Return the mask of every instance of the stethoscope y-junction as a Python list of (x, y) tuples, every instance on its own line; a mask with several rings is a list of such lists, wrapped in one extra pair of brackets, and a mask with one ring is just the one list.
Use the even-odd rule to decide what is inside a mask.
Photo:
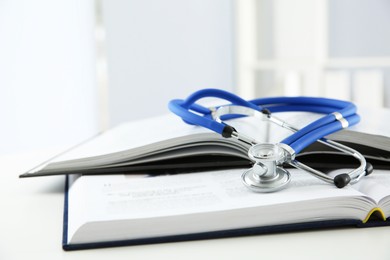
[[(251, 146), (248, 152), (248, 156), (254, 163), (253, 167), (242, 174), (243, 183), (249, 188), (257, 192), (272, 192), (282, 189), (287, 186), (291, 179), (290, 173), (283, 168), (283, 164), (288, 164), (294, 167), (305, 171), (329, 183), (333, 183), (339, 188), (358, 182), (363, 176), (369, 174), (371, 170), (366, 170), (367, 164), (365, 158), (357, 151), (347, 146), (325, 138), (325, 136), (358, 123), (360, 118), (356, 113), (356, 106), (350, 102), (332, 99), (315, 97), (280, 97), (260, 98), (248, 101), (226, 91), (218, 89), (203, 89), (192, 94), (186, 99), (177, 99), (170, 101), (169, 108), (172, 112), (179, 116), (187, 123), (204, 127), (214, 131), (227, 138), (235, 138)], [(354, 157), (361, 163), (358, 167), (347, 173), (338, 174), (334, 178), (322, 172), (302, 163), (295, 159), (296, 155), (309, 145), (317, 141)], [(268, 121), (294, 132), (279, 143), (260, 143), (254, 139), (239, 132), (225, 121), (240, 116), (252, 116)], [(324, 116), (302, 128), (298, 129), (273, 115), (275, 112), (300, 111), (320, 113)], [(196, 103), (198, 100), (209, 97), (222, 99), (231, 103), (225, 105), (209, 108)]]

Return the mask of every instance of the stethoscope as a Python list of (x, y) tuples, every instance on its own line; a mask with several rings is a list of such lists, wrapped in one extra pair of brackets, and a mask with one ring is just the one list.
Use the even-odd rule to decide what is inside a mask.
[[(356, 106), (350, 102), (332, 99), (315, 97), (280, 97), (260, 98), (247, 101), (232, 93), (218, 89), (204, 89), (195, 92), (186, 99), (175, 99), (170, 101), (169, 108), (172, 112), (181, 117), (186, 123), (201, 126), (216, 132), (227, 138), (233, 138), (250, 145), (247, 156), (254, 162), (253, 167), (242, 174), (242, 181), (250, 189), (257, 192), (271, 192), (280, 190), (286, 187), (291, 179), (290, 173), (283, 168), (283, 164), (288, 164), (294, 167), (305, 171), (328, 183), (333, 183), (338, 189), (357, 182), (364, 176), (371, 173), (372, 169), (368, 167), (364, 156), (354, 149), (323, 137), (340, 130), (356, 124), (360, 121), (360, 117), (356, 114)], [(327, 174), (312, 168), (296, 160), (295, 156), (306, 147), (316, 141), (320, 142), (335, 149), (353, 156), (360, 162), (360, 166), (350, 172), (339, 174), (333, 178)], [(223, 121), (240, 116), (251, 116), (269, 121), (289, 130), (294, 133), (278, 143), (260, 143), (254, 139), (239, 132), (233, 127)], [(326, 115), (300, 129), (296, 128), (284, 121), (272, 115), (274, 112), (299, 111), (320, 113)], [(222, 99), (230, 102), (230, 104), (209, 108), (196, 103), (198, 100), (209, 97)]]

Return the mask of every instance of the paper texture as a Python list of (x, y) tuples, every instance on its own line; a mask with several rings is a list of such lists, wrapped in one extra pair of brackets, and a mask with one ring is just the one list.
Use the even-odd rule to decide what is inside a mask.
[[(379, 192), (370, 185), (355, 187), (350, 186), (340, 189), (294, 169), (292, 183), (287, 189), (273, 193), (255, 193), (247, 189), (241, 182), (240, 176), (243, 170), (231, 170), (153, 177), (130, 177), (125, 175), (99, 176), (84, 176), (72, 185), (69, 194), (69, 231), (71, 243), (84, 242), (92, 240), (106, 240), (115, 239), (119, 231), (119, 236), (135, 238), (146, 236), (163, 236), (189, 232), (197, 232), (269, 225), (336, 219), (364, 219), (372, 208), (377, 206), (374, 200), (364, 194), (373, 194), (378, 201), (379, 196), (390, 195), (390, 189)], [(92, 230), (103, 227), (113, 230), (99, 235)], [(134, 231), (134, 223), (147, 225), (146, 230)], [(84, 224), (83, 232), (73, 236)], [(224, 217), (222, 221), (216, 221), (217, 216)], [(190, 221), (202, 221), (203, 218), (207, 223), (199, 223)], [(390, 177), (386, 181), (390, 186)]]

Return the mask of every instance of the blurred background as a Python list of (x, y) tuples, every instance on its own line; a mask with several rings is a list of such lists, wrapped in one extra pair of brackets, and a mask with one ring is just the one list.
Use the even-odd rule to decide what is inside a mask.
[(282, 95), (294, 96), (299, 95), (321, 96), (351, 100), (364, 106), (377, 107), (390, 107), (390, 1), (386, 0), (161, 0), (35, 0), (0, 0), (0, 154), (22, 152), (71, 146), (99, 132), (126, 121), (167, 113), (167, 104), (171, 98), (184, 98), (194, 91), (203, 88), (220, 88), (232, 91), (246, 98)]

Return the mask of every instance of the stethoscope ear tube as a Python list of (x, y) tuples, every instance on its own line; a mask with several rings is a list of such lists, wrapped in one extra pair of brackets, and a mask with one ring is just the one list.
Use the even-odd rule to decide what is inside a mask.
[(182, 105), (185, 109), (188, 109), (199, 100), (205, 98), (217, 98), (225, 100), (231, 102), (232, 104), (249, 107), (255, 110), (259, 110), (262, 107), (247, 101), (236, 95), (226, 91), (218, 89), (203, 89), (198, 91), (197, 91), (190, 95), (187, 99), (183, 100)]
[(182, 118), (182, 120), (189, 124), (191, 124), (201, 126), (212, 130), (222, 135), (225, 125), (214, 120), (212, 120), (206, 117), (195, 113), (189, 112), (188, 108), (185, 108), (184, 103), (184, 101), (179, 99), (175, 99), (170, 101), (168, 106), (171, 111)]
[(202, 126), (212, 130), (220, 134), (225, 137), (231, 137), (233, 133), (234, 128), (222, 122), (217, 122), (210, 116), (213, 111), (198, 104), (196, 102), (204, 98), (219, 98), (244, 107), (248, 107), (254, 110), (260, 110), (260, 107), (245, 100), (231, 93), (222, 90), (216, 89), (204, 89), (194, 93), (184, 100), (178, 99), (171, 100), (168, 105), (169, 109), (174, 113), (182, 118), (186, 123), (196, 125)]
[(348, 125), (344, 125), (344, 123), (339, 120), (335, 120), (327, 124), (321, 125), (320, 127), (312, 129), (311, 131), (298, 131), (281, 142), (289, 145), (298, 153), (311, 144), (324, 137), (340, 130), (349, 126), (357, 124), (360, 120), (360, 116), (355, 114), (346, 118), (345, 119)]

